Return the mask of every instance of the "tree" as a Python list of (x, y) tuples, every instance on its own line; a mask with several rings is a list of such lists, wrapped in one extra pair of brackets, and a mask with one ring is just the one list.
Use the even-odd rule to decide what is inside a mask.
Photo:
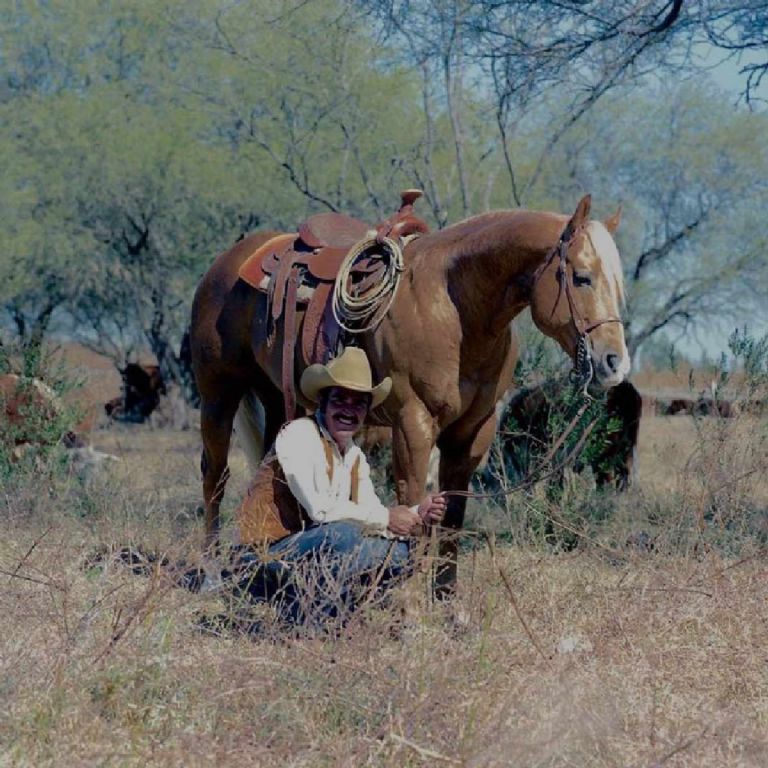
[(373, 221), (390, 214), (399, 190), (420, 184), (418, 167), (424, 131), (416, 76), (406, 68), (393, 63), (387, 50), (374, 44), (364, 18), (335, 0), (321, 0), (278, 14), (272, 2), (231, 5), (213, 12), (204, 2), (183, 31), (205, 62), (205, 79), (196, 78), (195, 92), (220, 124), (222, 133), (241, 151), (268, 158), (284, 180), (275, 191), (281, 204), (276, 222), (289, 227), (311, 210), (343, 210)]
[(233, 167), (227, 151), (198, 139), (201, 126), (187, 111), (130, 103), (120, 93), (102, 95), (98, 101), (91, 101), (86, 117), (77, 120), (77, 133), (91, 150), (81, 156), (80, 184), (71, 194), (80, 219), (99, 245), (91, 251), (82, 278), (82, 289), (72, 309), (78, 328), (94, 330), (97, 337), (75, 330), (84, 341), (117, 355), (137, 346), (147, 346), (157, 359), (166, 381), (182, 381), (178, 351), (188, 320), (189, 305), (196, 281), (218, 251), (259, 219), (252, 206), (259, 207), (243, 169)]
[[(184, 330), (194, 284), (215, 253), (259, 220), (254, 211), (268, 195), (268, 174), (254, 162), (246, 169), (226, 146), (212, 138), (208, 117), (179, 98), (172, 80), (181, 60), (170, 33), (168, 5), (149, 11), (144, 3), (126, 4), (118, 13), (94, 2), (85, 9), (30, 5), (21, 12), (20, 32), (6, 51), (11, 86), (0, 109), (14, 130), (0, 142), (0, 156), (4, 158), (2, 243), (3, 247), (1, 307), (12, 317), (18, 337), (28, 335), (40, 343), (56, 310), (74, 335), (123, 364), (136, 347), (150, 347), (168, 381), (180, 380), (177, 349)], [(255, 195), (249, 185), (247, 170), (267, 180), (262, 196)], [(41, 45), (48, 55), (37, 55)]]
[(711, 329), (739, 321), (747, 311), (761, 312), (765, 306), (768, 265), (765, 258), (766, 237), (762, 220), (768, 197), (768, 154), (764, 141), (768, 116), (733, 109), (728, 98), (700, 77), (675, 86), (621, 94), (605, 101), (565, 140), (548, 163), (539, 195), (554, 189), (561, 205), (589, 189), (605, 205), (624, 203), (624, 215), (618, 235), (628, 289), (627, 334), (631, 353), (662, 331), (679, 336), (705, 327)]
[[(747, 103), (752, 103), (768, 71), (768, 2), (764, 0), (748, 0), (744, 2), (735, 3), (730, 0), (711, 0), (704, 4), (705, 9), (704, 24), (707, 40), (714, 45), (732, 56), (738, 57), (741, 62), (741, 74), (745, 76), (744, 95)], [(750, 57), (746, 60), (740, 59), (745, 54)]]
[[(0, 182), (0, 299), (0, 311), (11, 324), (18, 342), (30, 350), (31, 360), (35, 357), (33, 350), (41, 344), (57, 311), (77, 299), (81, 286), (81, 255), (95, 245), (92, 235), (75, 219), (68, 200), (71, 187), (77, 182), (79, 168), (71, 154), (59, 153), (56, 146), (48, 144), (41, 134), (51, 116), (47, 114), (45, 101), (34, 95), (0, 106), (0, 119), (10, 116), (24, 120), (24, 128), (17, 127), (4, 135), (0, 143), (0, 160), (4, 169)], [(13, 127), (16, 122), (3, 120)]]
[[(464, 155), (473, 142), (462, 126), (473, 105), (467, 94), (481, 94), (480, 115), (484, 125), (496, 125), (499, 147), (491, 145), (482, 157), (491, 158), (490, 167), (501, 162), (508, 174), (505, 204), (528, 205), (547, 158), (562, 137), (611, 90), (629, 82), (635, 82), (662, 64), (680, 64), (684, 58), (678, 42), (690, 38), (696, 17), (681, 0), (625, 0), (609, 3), (562, 2), (558, 0), (530, 0), (512, 3), (495, 0), (369, 0), (361, 3), (379, 22), (382, 38), (401, 51), (410, 65), (428, 74), (432, 98), (423, 100), (426, 125), (430, 126), (430, 114), (442, 104), (450, 120), (463, 216), (478, 208), (478, 197), (490, 204), (493, 193), (471, 189), (465, 173)], [(533, 163), (528, 152), (517, 152), (515, 142), (528, 114), (553, 92), (561, 104), (545, 126), (547, 141), (539, 147)], [(433, 94), (438, 83), (441, 92)]]

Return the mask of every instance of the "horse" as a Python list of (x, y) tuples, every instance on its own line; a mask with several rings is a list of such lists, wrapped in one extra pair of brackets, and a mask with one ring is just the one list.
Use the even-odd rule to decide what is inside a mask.
[[(624, 299), (620, 257), (612, 236), (619, 223), (620, 211), (604, 222), (589, 219), (591, 196), (583, 196), (572, 215), (524, 210), (487, 212), (410, 240), (404, 249), (404, 271), (391, 306), (376, 328), (358, 337), (378, 380), (389, 374), (394, 382), (390, 396), (371, 417), (393, 428), (393, 469), (398, 503), (416, 504), (423, 496), (432, 446), (440, 448), (439, 486), (443, 490), (466, 490), (473, 472), (491, 444), (497, 428), (495, 404), (510, 387), (516, 358), (510, 322), (528, 306), (537, 328), (557, 342), (581, 370), (587, 365), (596, 385), (609, 388), (622, 382), (631, 367), (619, 313)], [(218, 540), (220, 504), (228, 474), (227, 457), (236, 414), (239, 434), (251, 462), (260, 460), (286, 418), (280, 387), (284, 326), (269, 327), (267, 296), (238, 279), (238, 270), (251, 253), (280, 232), (258, 232), (247, 237), (217, 257), (200, 282), (193, 301), (190, 335), (193, 368), (201, 399), (202, 468), (207, 546), (212, 548)], [(441, 538), (441, 563), (436, 575), (437, 594), (450, 596), (456, 584), (457, 543), (455, 535)], [(463, 526), (466, 498), (450, 496), (443, 527), (457, 532)], [(294, 363), (297, 381), (305, 365), (297, 352)]]

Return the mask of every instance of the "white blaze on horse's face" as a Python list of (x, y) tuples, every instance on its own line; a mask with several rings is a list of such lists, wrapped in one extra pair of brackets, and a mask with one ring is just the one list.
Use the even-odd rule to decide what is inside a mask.
[(567, 278), (570, 301), (565, 291), (558, 296), (559, 259), (554, 259), (534, 287), (531, 305), (532, 318), (542, 332), (556, 339), (562, 347), (574, 360), (581, 332), (586, 332), (596, 383), (607, 389), (621, 383), (630, 371), (630, 360), (624, 337), (623, 325), (619, 322), (624, 297), (622, 269), (617, 248), (609, 231), (600, 221), (589, 221), (575, 236), (568, 246)]

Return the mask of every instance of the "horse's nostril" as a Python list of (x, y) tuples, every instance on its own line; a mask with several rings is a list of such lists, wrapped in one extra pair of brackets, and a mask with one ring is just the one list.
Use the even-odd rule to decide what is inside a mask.
[(606, 365), (609, 370), (614, 373), (618, 370), (620, 362), (620, 356), (616, 354), (612, 353), (608, 353), (605, 358)]

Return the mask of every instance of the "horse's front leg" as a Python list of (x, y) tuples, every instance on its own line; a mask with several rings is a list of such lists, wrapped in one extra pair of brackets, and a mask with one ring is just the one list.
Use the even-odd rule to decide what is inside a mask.
[[(449, 432), (441, 436), (438, 445), (441, 453), (439, 474), (441, 491), (467, 491), (473, 473), (491, 446), (497, 427), (495, 413), (491, 413), (473, 432), (473, 436), (465, 440), (460, 440)], [(435, 594), (440, 600), (452, 597), (456, 589), (458, 549), (458, 532), (463, 526), (467, 498), (463, 496), (449, 496), (444, 524), (448, 534), (441, 539), (440, 554), (440, 564), (437, 570), (435, 582)]]
[(433, 418), (420, 401), (412, 401), (401, 410), (393, 427), (393, 471), (398, 503), (412, 505), (420, 503), (424, 497), (430, 457), (435, 439), (435, 427)]

